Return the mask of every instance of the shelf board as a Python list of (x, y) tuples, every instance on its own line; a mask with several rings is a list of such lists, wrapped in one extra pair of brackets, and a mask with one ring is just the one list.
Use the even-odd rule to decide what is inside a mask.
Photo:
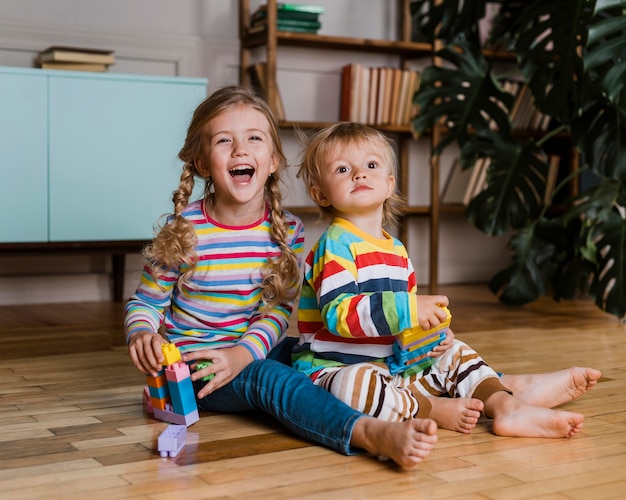
[[(323, 35), (276, 31), (276, 43), (280, 46), (311, 47), (317, 49), (342, 50), (361, 52), (392, 54), (408, 58), (431, 57), (432, 53), (432, 45), (428, 43), (398, 41)], [(249, 49), (268, 44), (267, 30), (248, 34), (241, 38), (242, 47)]]
[[(308, 121), (293, 121), (285, 120), (278, 123), (279, 128), (284, 129), (306, 129), (311, 130), (321, 129), (337, 123), (337, 121), (328, 122)], [(388, 125), (380, 125), (364, 124), (375, 129), (390, 133), (407, 134), (415, 134), (410, 126)]]

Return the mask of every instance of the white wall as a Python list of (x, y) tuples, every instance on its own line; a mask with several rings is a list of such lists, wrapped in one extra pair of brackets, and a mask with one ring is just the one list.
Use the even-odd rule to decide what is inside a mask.
[[(32, 67), (37, 52), (51, 45), (74, 45), (115, 50), (117, 63), (110, 68), (110, 72), (209, 77), (209, 92), (223, 85), (238, 82), (238, 1), (231, 0), (0, 0), (0, 66)], [(0, 304), (110, 300), (109, 259), (98, 256), (0, 257)], [(319, 52), (282, 47), (279, 51), (279, 84), (289, 119), (332, 120), (338, 119), (340, 67), (348, 61), (357, 60), (370, 65), (386, 64), (385, 57), (363, 54)], [(507, 262), (504, 240), (490, 240), (471, 228), (461, 216), (444, 216), (441, 236), (440, 279), (442, 283), (486, 280)], [(375, 38), (392, 38), (396, 37), (395, 0), (290, 0), (294, 3), (322, 5), (327, 10), (322, 16), (322, 34)], [(428, 227), (425, 220), (416, 218), (409, 235), (409, 248), (421, 282), (426, 282)], [(416, 165), (411, 201), (415, 203), (426, 201), (428, 197), (428, 166), (426, 153), (416, 144), (412, 166)], [(139, 255), (129, 255), (126, 260), (127, 272), (125, 295), (132, 294), (141, 266)], [(286, 189), (287, 203), (302, 204), (303, 192), (291, 170)], [(300, 145), (289, 132), (285, 132), (285, 149), (291, 163), (296, 165)], [(310, 246), (323, 229), (312, 217), (306, 217), (307, 238), (306, 247)], [(251, 0), (253, 8), (263, 2)]]

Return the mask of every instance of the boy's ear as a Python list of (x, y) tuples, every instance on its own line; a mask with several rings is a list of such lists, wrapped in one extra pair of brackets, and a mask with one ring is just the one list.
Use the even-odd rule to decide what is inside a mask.
[(326, 207), (330, 206), (330, 202), (323, 193), (319, 185), (315, 184), (309, 188), (309, 193), (314, 202), (318, 204), (319, 206)]
[(396, 181), (395, 176), (391, 175), (389, 176), (388, 189), (388, 193), (387, 198), (391, 197), (394, 192), (396, 185)]

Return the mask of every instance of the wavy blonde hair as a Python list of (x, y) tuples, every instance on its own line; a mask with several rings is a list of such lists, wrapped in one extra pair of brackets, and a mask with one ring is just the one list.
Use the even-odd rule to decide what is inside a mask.
[[(365, 145), (378, 151), (389, 166), (391, 175), (397, 180), (398, 161), (392, 142), (381, 132), (364, 124), (349, 122), (340, 122), (322, 129), (315, 133), (309, 140), (301, 156), (301, 162), (297, 176), (303, 180), (310, 196), (312, 187), (321, 184), (322, 169), (327, 160), (329, 153), (336, 146)], [(383, 224), (392, 224), (396, 222), (404, 204), (404, 200), (395, 188), (391, 196), (383, 204)], [(318, 206), (321, 218), (332, 222), (334, 215), (334, 210), (332, 206)]]
[(265, 197), (270, 208), (271, 237), (279, 245), (281, 252), (280, 256), (274, 259), (270, 259), (263, 265), (262, 298), (266, 310), (282, 302), (295, 299), (299, 291), (300, 281), (300, 272), (297, 258), (293, 250), (288, 244), (289, 228), (282, 205), (282, 194), (280, 188), (280, 174), (287, 163), (282, 147), (275, 119), (266, 101), (251, 88), (243, 86), (228, 86), (218, 90), (206, 99), (196, 108), (189, 126), (184, 144), (178, 155), (184, 164), (178, 189), (173, 192), (174, 213), (167, 216), (167, 221), (144, 250), (144, 257), (148, 260), (150, 272), (156, 279), (168, 269), (189, 266), (181, 275), (178, 284), (179, 288), (188, 283), (197, 266), (197, 256), (195, 249), (197, 238), (192, 224), (182, 216), (183, 210), (189, 203), (197, 177), (205, 180), (204, 199), (206, 203), (214, 204), (215, 198), (214, 187), (211, 179), (204, 179), (196, 167), (195, 161), (201, 153), (204, 127), (208, 122), (224, 112), (241, 105), (246, 105), (262, 113), (267, 119), (273, 144), (273, 153), (278, 159), (278, 168), (268, 179), (265, 186)]

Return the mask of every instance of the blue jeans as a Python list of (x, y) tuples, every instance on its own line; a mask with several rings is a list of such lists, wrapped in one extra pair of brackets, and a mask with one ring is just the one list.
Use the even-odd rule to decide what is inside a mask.
[[(327, 391), (313, 384), (307, 376), (290, 367), (291, 350), (297, 339), (288, 338), (270, 352), (267, 359), (254, 361), (247, 366), (240, 374), (227, 385), (197, 401), (199, 409), (206, 411), (229, 413), (252, 411), (262, 411), (273, 417), (299, 437), (327, 446), (346, 455), (354, 454), (359, 451), (351, 449), (350, 441), (355, 423), (363, 415), (337, 399)], [(196, 394), (206, 382), (194, 381), (194, 390)]]

